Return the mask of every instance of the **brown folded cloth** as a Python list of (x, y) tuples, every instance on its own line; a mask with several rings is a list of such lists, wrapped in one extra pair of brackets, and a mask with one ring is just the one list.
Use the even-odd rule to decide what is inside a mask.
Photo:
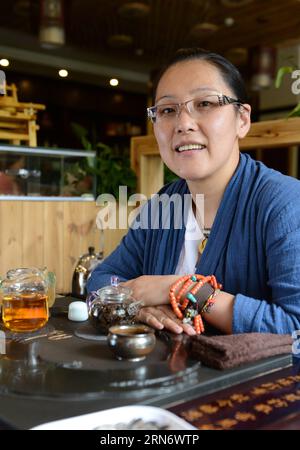
[(208, 336), (193, 336), (191, 343), (191, 356), (195, 357), (209, 367), (220, 369), (227, 369), (264, 358), (281, 354), (287, 354), (292, 352), (292, 337), (289, 335), (285, 335), (265, 333), (247, 333), (243, 334)]

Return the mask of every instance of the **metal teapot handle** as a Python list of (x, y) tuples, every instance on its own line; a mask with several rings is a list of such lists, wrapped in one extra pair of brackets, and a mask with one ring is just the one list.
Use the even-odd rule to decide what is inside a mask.
[(97, 310), (99, 305), (102, 305), (102, 303), (100, 299), (97, 298), (93, 300), (90, 305), (88, 309), (88, 312), (89, 316), (94, 316), (95, 309), (96, 310)]
[(96, 291), (91, 291), (87, 296), (86, 300), (86, 304), (88, 309), (89, 314), (90, 312), (90, 310), (93, 302), (97, 299), (98, 299), (98, 296)]

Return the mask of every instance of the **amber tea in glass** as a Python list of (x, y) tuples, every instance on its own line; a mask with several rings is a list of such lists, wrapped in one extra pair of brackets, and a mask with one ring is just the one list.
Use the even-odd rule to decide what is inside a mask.
[(10, 330), (19, 332), (34, 331), (44, 326), (48, 320), (48, 314), (47, 295), (36, 293), (30, 293), (28, 294), (24, 293), (19, 296), (5, 296), (2, 300), (2, 317), (4, 325)]
[(29, 332), (37, 330), (43, 327), (47, 322), (49, 317), (48, 298), (49, 284), (45, 276), (44, 272), (36, 268), (19, 268), (8, 271), (6, 279), (1, 280), (0, 290), (2, 301), (2, 319), (5, 327), (14, 332)]

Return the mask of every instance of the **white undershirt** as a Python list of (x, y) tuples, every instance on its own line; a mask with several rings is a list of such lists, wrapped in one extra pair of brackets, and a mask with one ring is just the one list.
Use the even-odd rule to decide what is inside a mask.
[(193, 273), (195, 273), (196, 265), (199, 256), (198, 247), (200, 243), (203, 239), (204, 235), (197, 222), (191, 205), (189, 210), (186, 227), (185, 234), (185, 239), (181, 251), (179, 258), (177, 267), (174, 274), (183, 275)]

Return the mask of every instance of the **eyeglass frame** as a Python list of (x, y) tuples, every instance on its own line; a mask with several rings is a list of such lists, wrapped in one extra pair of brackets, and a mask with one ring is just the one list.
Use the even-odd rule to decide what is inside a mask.
[[(154, 108), (155, 110), (160, 106), (174, 106), (176, 109), (176, 117), (178, 117), (181, 111), (183, 105), (184, 106), (185, 106), (189, 114), (190, 114), (190, 112), (186, 105), (194, 100), (197, 100), (197, 97), (194, 98), (181, 103), (169, 103), (157, 105), (155, 105), (151, 107), (147, 107), (147, 116), (148, 118), (153, 124), (156, 123), (156, 117), (153, 116), (154, 112)], [(244, 104), (239, 99), (235, 99), (231, 97), (224, 94), (216, 93), (212, 93), (207, 95), (208, 96), (217, 96), (219, 101), (219, 107), (224, 106), (230, 104), (235, 104), (240, 106)]]

